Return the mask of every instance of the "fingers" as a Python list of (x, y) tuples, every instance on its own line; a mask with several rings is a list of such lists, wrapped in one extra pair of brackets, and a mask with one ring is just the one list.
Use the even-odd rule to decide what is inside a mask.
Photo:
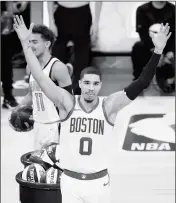
[(17, 30), (20, 25), (24, 24), (24, 21), (22, 16), (18, 17), (20, 16), (16, 15), (14, 17), (14, 26)]
[(34, 27), (34, 23), (31, 23), (30, 26), (29, 30), (32, 31), (33, 27)]
[(170, 28), (169, 24), (167, 22), (165, 26), (164, 27), (163, 23), (161, 23), (160, 32), (164, 33), (166, 36), (168, 35)]
[(170, 26), (166, 26), (168, 27), (165, 29), (165, 33), (167, 37), (168, 34), (170, 29)]
[(167, 37), (167, 41), (169, 39), (172, 33), (173, 32), (170, 32)]
[(22, 15), (20, 15), (20, 19), (22, 24), (25, 24), (23, 19)]
[(18, 24), (19, 25), (23, 24), (22, 23), (18, 15), (15, 16)]
[[(166, 25), (164, 26), (164, 28), (163, 28), (163, 33), (166, 35), (166, 39), (168, 40), (170, 37), (172, 33), (171, 32), (169, 33), (170, 27), (168, 23), (166, 23)], [(169, 33), (169, 34), (168, 33)]]
[(164, 27), (163, 23), (161, 23), (160, 32), (164, 31), (163, 30), (163, 26)]
[(170, 28), (168, 23), (167, 22), (163, 29), (163, 33), (167, 34), (166, 35), (166, 37), (169, 32), (169, 30)]
[(13, 27), (15, 31), (17, 31), (17, 27), (14, 22)]
[(18, 23), (16, 17), (14, 17), (14, 26), (17, 30), (18, 26)]
[[(165, 26), (163, 25), (163, 23), (161, 23), (160, 32), (161, 32), (165, 34), (166, 38), (168, 40), (170, 37), (172, 33), (171, 32), (169, 33), (170, 27), (169, 24), (167, 22)], [(169, 34), (168, 33), (169, 33)]]

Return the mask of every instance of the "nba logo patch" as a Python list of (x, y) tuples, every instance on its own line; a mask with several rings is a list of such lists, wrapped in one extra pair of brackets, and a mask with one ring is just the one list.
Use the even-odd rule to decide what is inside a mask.
[(175, 151), (175, 114), (173, 113), (169, 113), (165, 114), (143, 114), (133, 115), (130, 120), (128, 126), (127, 132), (124, 141), (123, 146), (123, 150), (130, 151), (143, 151), (147, 152), (152, 151), (163, 151), (161, 152)]

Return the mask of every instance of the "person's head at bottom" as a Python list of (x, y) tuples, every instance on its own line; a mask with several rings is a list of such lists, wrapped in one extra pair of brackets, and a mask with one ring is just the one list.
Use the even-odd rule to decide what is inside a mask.
[(42, 57), (45, 53), (50, 53), (51, 51), (51, 49), (55, 41), (55, 36), (54, 34), (47, 26), (43, 25), (34, 25), (33, 29), (32, 30), (32, 34), (31, 34), (29, 42), (30, 42), (30, 47), (31, 45), (32, 50), (36, 56), (38, 58)]
[(101, 89), (102, 83), (102, 79), (101, 72), (96, 68), (92, 67), (88, 67), (84, 69), (83, 69), (80, 75), (79, 86), (81, 90), (81, 96), (87, 103), (91, 103), (96, 100)]

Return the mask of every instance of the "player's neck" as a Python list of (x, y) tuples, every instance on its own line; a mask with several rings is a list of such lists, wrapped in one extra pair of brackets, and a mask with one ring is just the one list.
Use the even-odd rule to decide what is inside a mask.
[(76, 8), (87, 5), (88, 3), (89, 5), (89, 1), (73, 1), (67, 2), (69, 1), (58, 1), (58, 4), (64, 7), (69, 8)]
[(152, 4), (154, 8), (159, 9), (163, 9), (165, 7), (166, 3), (166, 2), (161, 3), (163, 4), (158, 4), (158, 3), (153, 1)]
[(41, 66), (42, 67), (43, 67), (47, 64), (51, 57), (51, 54), (48, 52), (46, 52), (38, 58), (39, 62)]
[(93, 109), (91, 108), (95, 108), (93, 107), (97, 104), (98, 98), (98, 96), (96, 99), (89, 103), (90, 102), (85, 101), (84, 97), (81, 95), (80, 98), (80, 102), (82, 106), (83, 106), (86, 111), (89, 111)]

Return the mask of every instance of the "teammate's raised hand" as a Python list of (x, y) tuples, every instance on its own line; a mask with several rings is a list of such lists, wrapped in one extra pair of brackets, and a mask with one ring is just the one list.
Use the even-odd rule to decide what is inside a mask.
[(16, 32), (21, 42), (28, 40), (32, 32), (32, 29), (34, 25), (34, 23), (31, 23), (29, 30), (27, 29), (22, 16), (20, 15), (21, 16), (16, 15), (14, 18), (14, 23), (13, 25), (14, 29)]
[(167, 41), (171, 35), (171, 32), (169, 32), (170, 28), (169, 24), (167, 22), (165, 26), (164, 26), (162, 22), (159, 32), (155, 35), (154, 34), (150, 37), (152, 37), (152, 40), (155, 47), (156, 48), (160, 50), (163, 50), (165, 48)]

